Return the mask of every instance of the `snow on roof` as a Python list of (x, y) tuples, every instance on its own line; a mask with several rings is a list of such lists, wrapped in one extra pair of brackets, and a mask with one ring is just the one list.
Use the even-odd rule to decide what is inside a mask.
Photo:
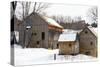
[(92, 27), (88, 27), (95, 36), (99, 35), (97, 34), (98, 30), (97, 28)]
[(77, 30), (67, 29), (63, 29), (63, 34), (70, 33), (79, 33), (83, 30)]
[(54, 20), (48, 17), (44, 16), (41, 17), (48, 23), (48, 24), (59, 27), (60, 28), (64, 28), (60, 25)]
[(75, 41), (76, 39), (76, 35), (78, 34), (74, 33), (69, 33), (65, 34), (61, 34), (58, 41), (60, 42), (69, 41)]

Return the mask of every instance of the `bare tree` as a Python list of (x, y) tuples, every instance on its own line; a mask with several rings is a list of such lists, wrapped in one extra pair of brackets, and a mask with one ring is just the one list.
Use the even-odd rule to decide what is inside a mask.
[(35, 2), (33, 2), (33, 12), (36, 13), (40, 13), (44, 10), (49, 7), (49, 4), (47, 3)]
[(76, 16), (73, 18), (70, 16), (53, 16), (50, 18), (52, 18), (59, 23), (68, 23), (77, 22), (82, 20), (82, 17), (80, 16)]
[(97, 23), (98, 21), (98, 8), (97, 7), (93, 7), (89, 9), (87, 15), (90, 19), (92, 22), (93, 20), (92, 24), (93, 22)]
[(29, 15), (30, 8), (31, 2), (25, 1), (19, 1), (19, 2), (22, 6), (22, 16), (21, 16), (23, 20)]
[(51, 18), (55, 20), (55, 21), (59, 23), (63, 22), (63, 20), (62, 16), (52, 16)]
[(13, 1), (12, 3), (11, 1), (11, 19), (14, 17), (17, 4), (17, 1)]
[[(26, 21), (25, 23), (25, 18), (30, 15), (30, 12), (35, 13), (42, 13), (42, 11), (48, 7), (48, 4), (44, 3), (40, 3), (39, 1), (39, 3), (35, 2), (21, 1), (18, 1), (18, 2), (21, 6), (20, 5), (21, 9), (20, 16), (21, 16), (21, 20), (22, 20), (24, 25), (23, 28), (23, 37), (24, 35), (23, 42), (23, 47), (27, 47), (25, 46), (28, 45), (28, 41), (29, 37), (30, 36), (32, 32), (28, 30), (31, 30), (32, 26), (31, 27), (30, 29), (26, 30), (27, 25), (29, 25)], [(33, 10), (32, 11), (32, 9), (33, 9)], [(31, 39), (31, 38), (30, 37), (30, 39)]]
[(72, 16), (66, 16), (66, 23), (70, 23), (74, 20), (70, 17)]
[(72, 22), (72, 18), (69, 16), (53, 16), (50, 18), (52, 18), (59, 23), (65, 23)]
[(73, 18), (73, 22), (81, 21), (82, 19), (82, 17), (80, 16), (76, 16)]
[[(24, 26), (23, 26), (23, 32), (22, 32), (24, 37), (23, 37), (23, 44), (22, 44), (22, 47), (26, 47), (29, 38), (28, 36), (31, 35), (31, 33), (29, 34), (29, 32), (28, 33), (26, 28), (27, 28), (27, 23), (25, 22), (25, 18), (29, 15), (30, 7), (31, 6), (31, 2), (28, 2), (28, 1), (21, 1), (19, 2), (21, 5), (22, 6), (22, 16), (21, 16), (23, 21)], [(29, 34), (29, 35), (28, 34)]]
[(25, 12), (25, 16), (28, 16), (29, 14), (31, 3), (32, 2), (26, 2), (25, 7), (26, 7)]
[(19, 11), (20, 17), (22, 20), (26, 18), (30, 13), (30, 12), (37, 13), (41, 14), (44, 13), (43, 11), (50, 6), (49, 5), (48, 3), (34, 2), (22, 1), (18, 1), (19, 4), (20, 2), (22, 12)]
[(13, 45), (16, 41), (15, 35), (14, 32), (14, 24), (15, 12), (17, 4), (17, 1), (13, 1), (12, 3), (11, 1), (11, 45)]
[(51, 17), (55, 20), (62, 26), (66, 29), (70, 29), (79, 30), (84, 28), (85, 26), (85, 22), (86, 21), (82, 20), (81, 16), (76, 16), (73, 18), (70, 16), (53, 16)]

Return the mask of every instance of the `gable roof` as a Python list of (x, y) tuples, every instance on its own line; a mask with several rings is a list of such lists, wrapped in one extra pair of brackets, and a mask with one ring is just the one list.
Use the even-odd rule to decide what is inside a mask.
[(26, 19), (33, 15), (35, 16), (36, 15), (43, 19), (45, 22), (48, 22), (46, 23), (52, 26), (59, 27), (57, 28), (62, 28), (62, 29), (64, 28), (53, 19), (49, 17), (41, 15), (37, 13), (31, 13), (30, 15), (26, 17)]
[(66, 34), (61, 34), (58, 40), (59, 42), (63, 42), (74, 41), (76, 40), (77, 34), (75, 33), (68, 33)]
[(60, 28), (64, 28), (54, 20), (51, 18), (44, 16), (40, 16), (50, 25), (52, 25)]
[(97, 37), (98, 33), (97, 35), (98, 29), (93, 27), (88, 27), (91, 32)]
[(97, 37), (98, 36), (97, 31), (98, 33), (98, 29), (93, 27), (88, 26), (87, 28), (86, 26), (80, 33), (81, 35), (81, 32), (82, 32), (86, 29), (88, 29), (93, 35)]

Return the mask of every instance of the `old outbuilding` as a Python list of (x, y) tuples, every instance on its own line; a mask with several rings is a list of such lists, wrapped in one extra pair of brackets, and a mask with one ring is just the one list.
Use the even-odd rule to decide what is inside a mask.
[[(51, 49), (57, 48), (57, 45), (59, 36), (62, 32), (63, 27), (60, 25), (54, 20), (49, 17), (41, 15), (36, 13), (33, 13), (25, 19), (25, 22), (27, 26), (31, 26), (31, 32), (32, 34), (29, 33), (29, 35), (31, 35), (29, 39), (31, 41), (27, 41), (29, 42), (24, 46), (28, 47), (35, 48), (53, 48)], [(30, 24), (30, 25), (27, 24), (31, 23)], [(28, 29), (27, 32), (28, 34)]]
[(78, 34), (76, 33), (64, 33), (62, 34), (61, 34), (58, 41), (59, 41), (59, 54), (66, 55), (74, 55), (79, 53), (79, 45)]
[(80, 36), (79, 42), (80, 46), (80, 53), (92, 56), (97, 57), (97, 28), (89, 27), (87, 27), (85, 28), (81, 31), (79, 36)]

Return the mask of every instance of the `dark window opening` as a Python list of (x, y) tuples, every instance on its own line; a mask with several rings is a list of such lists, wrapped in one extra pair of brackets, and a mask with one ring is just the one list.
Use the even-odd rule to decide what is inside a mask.
[(87, 55), (90, 55), (90, 51), (84, 53)]
[(14, 16), (11, 20), (11, 32), (14, 31)]
[(69, 48), (70, 47), (73, 45), (69, 44)]
[(57, 44), (57, 48), (59, 48), (59, 44)]
[(25, 29), (28, 30), (28, 28)]
[(85, 35), (86, 34), (89, 32), (85, 31)]
[(42, 40), (45, 40), (45, 32), (42, 32)]
[(37, 35), (37, 33), (32, 33), (35, 35)]
[(90, 42), (91, 45), (93, 45), (93, 42)]
[(37, 41), (37, 44), (39, 44), (39, 41)]

